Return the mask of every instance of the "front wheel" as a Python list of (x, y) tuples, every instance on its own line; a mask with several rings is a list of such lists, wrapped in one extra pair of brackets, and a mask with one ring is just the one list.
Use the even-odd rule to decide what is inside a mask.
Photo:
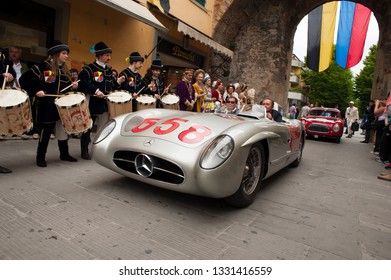
[(236, 207), (241, 208), (248, 206), (252, 203), (261, 185), (263, 171), (264, 159), (264, 150), (262, 145), (253, 145), (250, 150), (248, 155), (244, 169), (241, 183), (237, 191), (232, 195), (226, 198), (225, 199), (226, 203)]

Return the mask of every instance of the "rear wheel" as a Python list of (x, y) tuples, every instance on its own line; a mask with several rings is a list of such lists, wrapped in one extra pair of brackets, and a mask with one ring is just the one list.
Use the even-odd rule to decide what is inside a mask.
[(241, 183), (237, 191), (233, 195), (226, 198), (225, 199), (226, 202), (231, 205), (240, 208), (246, 207), (252, 203), (261, 185), (263, 171), (264, 157), (264, 150), (262, 145), (253, 145), (250, 150), (248, 155), (244, 169)]

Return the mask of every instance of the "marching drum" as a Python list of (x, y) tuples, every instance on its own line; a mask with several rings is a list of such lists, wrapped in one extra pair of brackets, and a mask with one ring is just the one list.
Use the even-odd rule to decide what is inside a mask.
[(107, 97), (108, 102), (108, 106), (109, 118), (114, 118), (118, 116), (123, 114), (132, 112), (132, 97), (130, 93), (126, 91), (115, 91), (110, 93)]
[(86, 100), (84, 94), (80, 93), (76, 93), (72, 94), (66, 95), (56, 98), (54, 101), (61, 119), (64, 128), (67, 134), (79, 134), (84, 132), (91, 128), (93, 124)]
[(166, 94), (161, 98), (162, 104), (163, 102), (163, 107), (164, 109), (168, 109), (179, 110), (179, 100), (180, 100), (178, 96), (173, 94)]
[(22, 135), (24, 133), (32, 129), (33, 124), (29, 98), (26, 92), (20, 90), (10, 89), (0, 90), (0, 134)]
[(153, 97), (148, 95), (140, 95), (136, 98), (137, 104), (137, 110), (150, 109), (156, 108), (156, 98)]

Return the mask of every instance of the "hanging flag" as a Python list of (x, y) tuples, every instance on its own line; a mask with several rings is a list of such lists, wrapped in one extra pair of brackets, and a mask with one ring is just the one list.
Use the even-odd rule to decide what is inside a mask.
[(342, 1), (341, 4), (336, 47), (336, 60), (337, 64), (346, 69), (350, 68), (359, 63), (362, 57), (368, 28), (370, 19), (371, 11), (366, 7), (362, 5), (347, 1)]
[(336, 13), (338, 5), (338, 2), (330, 2), (318, 7), (309, 13), (308, 18), (308, 30), (307, 53), (307, 64), (310, 69), (314, 71), (319, 72), (326, 70), (329, 66), (332, 59), (333, 44), (336, 18)]
[(170, 4), (169, 0), (148, 0), (148, 2), (152, 3), (154, 5), (159, 8), (160, 11), (164, 13), (169, 13), (170, 8)]

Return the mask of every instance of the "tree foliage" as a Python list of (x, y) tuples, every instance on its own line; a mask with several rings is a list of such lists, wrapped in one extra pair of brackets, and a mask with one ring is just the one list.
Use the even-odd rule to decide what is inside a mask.
[(318, 106), (322, 105), (326, 107), (333, 107), (337, 104), (339, 108), (346, 108), (349, 101), (354, 99), (353, 84), (353, 75), (351, 69), (344, 69), (336, 64), (334, 54), (333, 58), (328, 69), (322, 72), (315, 72), (308, 69), (303, 72), (302, 77), (306, 85), (311, 87), (308, 96), (309, 94), (310, 102), (318, 105)]
[(361, 110), (367, 105), (369, 100), (370, 100), (374, 75), (376, 60), (377, 49), (377, 45), (372, 45), (369, 50), (369, 54), (365, 58), (363, 62), (364, 66), (360, 72), (355, 78), (355, 97), (360, 100), (359, 106)]

